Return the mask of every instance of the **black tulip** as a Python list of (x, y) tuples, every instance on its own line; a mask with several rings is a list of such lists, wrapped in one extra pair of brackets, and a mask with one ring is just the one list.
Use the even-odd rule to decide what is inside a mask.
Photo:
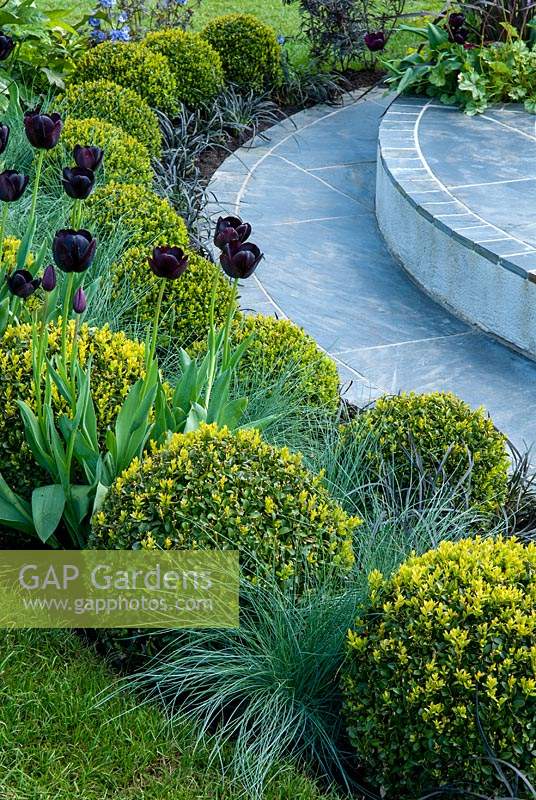
[(220, 217), (217, 222), (214, 239), (214, 243), (221, 251), (228, 244), (233, 241), (244, 242), (248, 239), (251, 234), (252, 228), (250, 224), (242, 222), (241, 218), (229, 216), (224, 218)]
[(469, 33), (468, 28), (461, 27), (451, 31), (450, 37), (453, 42), (461, 45), (465, 43), (468, 37)]
[(87, 146), (75, 145), (73, 152), (74, 160), (78, 167), (90, 170), (96, 172), (101, 165), (104, 156), (104, 152), (101, 148), (94, 146)]
[(12, 294), (20, 298), (25, 299), (31, 296), (38, 288), (41, 282), (40, 278), (34, 278), (28, 270), (23, 269), (16, 271), (6, 278), (9, 290)]
[(76, 290), (74, 295), (73, 302), (73, 308), (74, 312), (78, 314), (82, 314), (86, 309), (87, 305), (87, 301), (86, 296), (84, 291), (81, 287)]
[(56, 146), (60, 137), (63, 125), (60, 115), (58, 113), (44, 114), (38, 110), (34, 110), (25, 114), (24, 119), (24, 124), (26, 135), (31, 145), (36, 148), (50, 150)]
[(15, 42), (11, 37), (4, 33), (0, 32), (0, 61), (6, 60), (9, 56), (13, 50), (15, 46)]
[(237, 279), (245, 279), (251, 276), (263, 257), (263, 255), (257, 245), (248, 242), (244, 243), (233, 241), (228, 244), (224, 247), (220, 256), (220, 262), (224, 271), (230, 278)]
[(93, 261), (96, 249), (96, 241), (88, 230), (63, 229), (56, 232), (53, 242), (52, 248), (54, 261), (59, 269), (67, 273), (71, 272), (80, 273), (88, 269)]
[(172, 280), (177, 279), (183, 275), (188, 265), (188, 257), (180, 247), (174, 247), (162, 246), (153, 248), (152, 256), (148, 260), (152, 271), (158, 277)]
[(7, 202), (14, 202), (19, 200), (27, 187), (29, 179), (28, 176), (24, 175), (13, 170), (6, 170), (0, 174), (0, 200)]
[(6, 150), (8, 144), (10, 132), (10, 127), (4, 124), (0, 124), (0, 155)]
[(381, 31), (376, 31), (368, 32), (364, 37), (364, 42), (367, 48), (372, 52), (376, 52), (380, 51), (384, 49), (387, 41), (386, 37), (385, 32), (380, 30)]
[(95, 182), (95, 176), (92, 170), (81, 167), (65, 167), (63, 170), (63, 176), (62, 181), (63, 187), (68, 196), (74, 199), (83, 200), (87, 199), (93, 190)]
[(466, 19), (465, 15), (462, 13), (451, 13), (448, 18), (448, 25), (451, 30), (456, 30), (460, 28), (464, 27)]
[(42, 286), (43, 290), (47, 292), (51, 292), (55, 289), (57, 281), (54, 266), (51, 264), (45, 268), (43, 275), (42, 282)]

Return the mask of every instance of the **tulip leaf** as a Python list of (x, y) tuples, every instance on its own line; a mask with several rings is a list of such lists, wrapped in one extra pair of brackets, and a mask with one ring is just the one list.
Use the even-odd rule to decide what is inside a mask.
[(192, 432), (198, 429), (206, 420), (207, 413), (205, 408), (199, 404), (194, 402), (191, 406), (184, 427), (184, 433)]
[(70, 506), (73, 511), (78, 522), (81, 523), (90, 511), (92, 498), (94, 491), (93, 487), (88, 485), (73, 485), (70, 487), (69, 496)]
[(220, 419), (223, 410), (228, 403), (229, 397), (229, 390), (232, 374), (230, 370), (226, 370), (219, 375), (214, 384), (207, 412), (207, 423), (215, 422), (220, 425), (226, 424)]
[(58, 484), (53, 484), (34, 489), (31, 502), (33, 521), (38, 535), (42, 542), (46, 543), (56, 531), (61, 520), (65, 506), (66, 500), (65, 494), (62, 486)]
[(99, 482), (96, 488), (93, 506), (92, 514), (96, 513), (101, 507), (109, 491), (109, 487)]
[(127, 468), (135, 456), (141, 456), (152, 429), (149, 418), (155, 400), (157, 389), (157, 381), (152, 382), (153, 375), (158, 378), (158, 371), (155, 369), (151, 376), (152, 385), (146, 386), (147, 376), (145, 380), (138, 380), (131, 388), (116, 419), (115, 428), (115, 466), (116, 474), (120, 474), (123, 470)]
[(243, 425), (239, 426), (238, 430), (246, 430), (255, 429), (262, 432), (263, 431), (272, 424), (282, 418), (284, 414), (272, 414), (249, 422)]
[(427, 27), (427, 34), (429, 43), (431, 48), (435, 49), (444, 44), (448, 42), (448, 35), (447, 31), (433, 24), (434, 23), (429, 23)]
[(18, 400), (16, 401), (22, 416), (26, 441), (38, 463), (43, 468), (50, 473), (54, 467), (54, 462), (48, 447), (37, 418), (31, 408), (23, 401)]
[(228, 427), (232, 431), (236, 430), (238, 424), (246, 409), (248, 404), (248, 399), (244, 397), (240, 398), (237, 398), (227, 403), (220, 413), (219, 425)]
[(24, 269), (26, 264), (36, 230), (36, 217), (35, 214), (32, 220), (31, 218), (18, 250), (17, 255), (16, 266), (17, 270)]
[(0, 523), (14, 529), (30, 534), (35, 533), (35, 527), (33, 521), (32, 512), (30, 504), (24, 499), (11, 490), (1, 474), (0, 475)]
[(2, 336), (6, 329), (9, 322), (9, 313), (10, 309), (9, 298), (7, 297), (0, 302), (0, 336)]

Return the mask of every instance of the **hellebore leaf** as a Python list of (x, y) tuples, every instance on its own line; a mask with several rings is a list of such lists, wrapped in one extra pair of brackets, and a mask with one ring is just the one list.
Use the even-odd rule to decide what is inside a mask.
[(448, 42), (448, 35), (447, 31), (433, 24), (434, 23), (429, 23), (427, 27), (427, 34), (429, 43), (431, 48), (435, 49), (444, 44)]
[(64, 491), (61, 485), (56, 484), (36, 488), (33, 492), (31, 505), (34, 525), (38, 535), (42, 542), (46, 543), (55, 532), (61, 520), (65, 506), (66, 500)]

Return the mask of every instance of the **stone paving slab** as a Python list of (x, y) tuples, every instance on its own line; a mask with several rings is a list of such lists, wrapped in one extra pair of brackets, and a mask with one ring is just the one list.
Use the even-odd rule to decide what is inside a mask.
[[(347, 97), (342, 107), (319, 106), (300, 113), (270, 130), (270, 142), (260, 139), (227, 159), (214, 177), (211, 188), (216, 198), (210, 210), (215, 217), (222, 213), (235, 213), (254, 224), (254, 239), (267, 255), (253, 278), (240, 288), (243, 309), (292, 319), (305, 328), (337, 361), (348, 399), (363, 404), (384, 392), (446, 390), (454, 391), (474, 406), (485, 404), (497, 424), (519, 445), (536, 440), (536, 417), (529, 412), (536, 394), (536, 364), (448, 313), (416, 287), (396, 260), (391, 256), (378, 229), (374, 213), (375, 167), (379, 123), (390, 102), (379, 89), (360, 97), (357, 92)], [(411, 129), (424, 104), (422, 98), (405, 98), (396, 105), (398, 121), (386, 135), (402, 172), (413, 176)], [(436, 187), (431, 195), (425, 181), (418, 185), (431, 215), (457, 213), (459, 199)], [(521, 216), (516, 220), (526, 241), (531, 243), (535, 225)], [(526, 134), (526, 118), (511, 113), (511, 125)], [(490, 231), (486, 222), (480, 232), (485, 238)], [(456, 227), (464, 227), (468, 220), (460, 218)], [(486, 114), (492, 119), (501, 109)]]

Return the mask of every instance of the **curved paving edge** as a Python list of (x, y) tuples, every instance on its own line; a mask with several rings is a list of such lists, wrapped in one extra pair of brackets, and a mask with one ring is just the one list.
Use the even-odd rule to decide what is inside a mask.
[(347, 398), (362, 405), (382, 393), (441, 390), (455, 392), (473, 406), (485, 405), (498, 426), (519, 446), (536, 441), (536, 419), (530, 413), (536, 393), (536, 364), (452, 315), (418, 288), (389, 250), (378, 228), (375, 213), (376, 162), (379, 124), (389, 102), (380, 89), (363, 96), (349, 95), (342, 107), (316, 106), (284, 121), (227, 159), (216, 173), (209, 187), (215, 198), (209, 210), (213, 217), (236, 212), (254, 225), (253, 238), (267, 254), (253, 278), (241, 285), (241, 306), (246, 310), (289, 318), (302, 327), (336, 360)]
[[(470, 131), (478, 136), (482, 120), (469, 119), (470, 128), (458, 128), (459, 112), (426, 99), (409, 97), (399, 99), (389, 108), (380, 125), (376, 202), (378, 223), (391, 251), (415, 279), (430, 295), (468, 321), (476, 324), (532, 356), (536, 356), (536, 248), (510, 228), (506, 220), (501, 225), (490, 221), (487, 210), (472, 206), (469, 189), (488, 192), (490, 210), (494, 210), (495, 192), (506, 183), (520, 187), (514, 197), (521, 207), (526, 200), (524, 194), (524, 179), (514, 175), (512, 180), (477, 183), (455, 188), (463, 191), (456, 193), (434, 171), (428, 160), (422, 140), (424, 123), (433, 113), (438, 144), (443, 143), (446, 162), (449, 148), (448, 131), (451, 121), (456, 121), (460, 155), (467, 150), (463, 134)], [(531, 140), (527, 145), (528, 155), (536, 155), (536, 136), (508, 125), (513, 140), (518, 136)], [(484, 117), (503, 127), (507, 127), (502, 121)], [(427, 145), (432, 138), (427, 130)], [(449, 183), (456, 184), (454, 173)]]

